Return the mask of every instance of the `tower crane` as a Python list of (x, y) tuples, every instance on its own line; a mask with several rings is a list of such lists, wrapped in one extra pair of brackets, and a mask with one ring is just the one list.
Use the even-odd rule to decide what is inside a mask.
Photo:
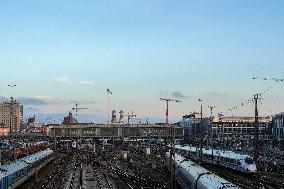
[[(175, 127), (173, 130), (171, 126), (170, 129), (170, 134), (171, 132), (170, 142), (170, 148), (171, 146), (170, 155), (170, 189), (175, 188), (175, 185), (173, 184), (175, 180), (175, 170), (173, 166), (173, 162), (176, 162), (175, 161), (175, 150), (174, 145), (175, 147)], [(160, 101), (165, 101), (166, 103), (166, 126), (168, 129), (168, 103), (170, 102), (174, 102), (178, 103), (182, 101), (179, 100), (166, 98), (160, 98)], [(175, 163), (174, 163), (174, 167), (175, 165)]]
[(82, 107), (79, 108), (77, 103), (74, 105), (76, 106), (71, 109), (76, 112), (76, 118), (77, 116), (77, 112), (80, 110), (87, 109), (89, 108), (80, 108)]
[(170, 101), (177, 102), (182, 102), (180, 100), (170, 99), (160, 98), (161, 101), (166, 101), (166, 127), (168, 127), (168, 102), (172, 102)]

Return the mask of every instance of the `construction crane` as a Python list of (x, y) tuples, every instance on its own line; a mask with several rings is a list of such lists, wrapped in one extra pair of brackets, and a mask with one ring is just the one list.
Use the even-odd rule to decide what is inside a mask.
[(215, 104), (214, 106), (208, 106), (209, 109), (210, 107), (210, 115), (212, 119), (213, 116), (213, 108), (215, 108)]
[[(170, 141), (170, 148), (171, 146), (170, 153), (170, 165), (169, 163), (170, 169), (170, 189), (176, 188), (175, 185), (175, 154), (174, 156), (175, 152), (175, 127), (173, 130), (171, 126), (170, 129), (170, 136), (171, 134)], [(160, 98), (161, 101), (166, 101), (166, 126), (168, 129), (168, 103), (171, 102), (181, 102), (180, 100), (170, 99)]]
[(77, 112), (80, 110), (87, 109), (89, 108), (79, 108), (77, 103), (74, 105), (76, 106), (71, 109), (76, 112), (76, 118), (77, 116)]
[(170, 99), (160, 98), (161, 101), (166, 101), (166, 127), (168, 127), (168, 102), (172, 101), (175, 102), (181, 102), (181, 101), (173, 99)]

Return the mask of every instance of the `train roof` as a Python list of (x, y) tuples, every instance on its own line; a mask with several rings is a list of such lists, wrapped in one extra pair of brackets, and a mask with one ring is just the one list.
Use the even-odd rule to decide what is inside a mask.
[(48, 149), (48, 150), (41, 151), (31, 155), (25, 157), (11, 163), (0, 166), (0, 179), (4, 178), (4, 177), (9, 175), (23, 168), (24, 168), (30, 164), (43, 158), (51, 154), (53, 151)]
[(27, 166), (28, 165), (24, 162), (18, 160), (18, 161), (8, 164), (4, 165), (0, 167), (0, 179), (4, 178), (4, 177), (9, 175)]
[(234, 189), (238, 188), (237, 186), (226, 180), (216, 175), (204, 168), (185, 158), (177, 154), (175, 154), (176, 162), (176, 166), (181, 167), (187, 171), (197, 180), (200, 175), (204, 175), (200, 178), (202, 178), (202, 182), (205, 183), (208, 188), (223, 188)]
[[(244, 159), (248, 157), (250, 157), (250, 156), (238, 153), (231, 151), (215, 150), (213, 150), (213, 154), (214, 156), (219, 155), (222, 157), (226, 158), (235, 159)], [(196, 151), (196, 147), (187, 146), (175, 145), (176, 149), (184, 150), (188, 150), (192, 152), (195, 152)], [(204, 149), (203, 147), (203, 154), (211, 155), (212, 154), (212, 150), (210, 149)]]
[(47, 150), (41, 151), (32, 155), (28, 156), (25, 157), (20, 160), (23, 161), (27, 163), (28, 164), (34, 163), (35, 162), (43, 158), (48, 156), (49, 155), (53, 153), (53, 151), (49, 149)]

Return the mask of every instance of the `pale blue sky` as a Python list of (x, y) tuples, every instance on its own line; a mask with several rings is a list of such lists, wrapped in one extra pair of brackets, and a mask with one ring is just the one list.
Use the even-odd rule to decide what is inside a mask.
[[(158, 120), (164, 118), (164, 104), (159, 101), (159, 97), (172, 97), (174, 92), (182, 93), (185, 97), (181, 98), (182, 103), (171, 105), (170, 120), (175, 122), (184, 114), (200, 108), (196, 98), (204, 98), (204, 106), (216, 104), (216, 113), (227, 109), (241, 103), (245, 99), (273, 84), (272, 81), (251, 80), (253, 76), (284, 78), (284, 2), (280, 0), (268, 1), (238, 0), (234, 1), (218, 0), (145, 0), (141, 1), (129, 0), (81, 1), (73, 0), (35, 1), (27, 0), (17, 1), (0, 1), (0, 53), (1, 75), (0, 96), (15, 96), (25, 98), (26, 106), (34, 108), (26, 109), (26, 116), (36, 110), (42, 113), (57, 113), (68, 112), (72, 106), (71, 102), (76, 101), (81, 105), (90, 108), (84, 112), (100, 117), (98, 121), (106, 120), (106, 89), (110, 88), (113, 92), (111, 99), (113, 109), (122, 109), (126, 112), (134, 111), (139, 117), (149, 117)], [(275, 113), (284, 108), (283, 93), (283, 83), (273, 88), (264, 98), (260, 114), (265, 115), (269, 114), (268, 108)], [(243, 115), (254, 111), (250, 105), (233, 111), (233, 115)], [(40, 99), (43, 103), (31, 103), (31, 97)], [(18, 87), (11, 89), (7, 88), (8, 83), (16, 83)]]

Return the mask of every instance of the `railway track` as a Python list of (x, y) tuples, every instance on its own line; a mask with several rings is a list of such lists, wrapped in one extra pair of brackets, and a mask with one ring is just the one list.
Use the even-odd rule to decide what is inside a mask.
[(162, 185), (153, 180), (154, 177), (151, 177), (151, 175), (148, 175), (143, 172), (136, 167), (136, 166), (131, 163), (126, 163), (126, 165), (136, 174), (138, 178), (143, 180), (148, 185), (150, 185), (150, 187), (157, 188), (166, 188), (166, 186), (164, 185)]
[[(121, 162), (124, 170), (130, 170), (127, 177), (132, 176), (131, 181), (136, 181), (134, 182), (139, 183), (139, 187), (150, 188), (167, 188), (168, 183), (169, 179), (169, 174), (167, 169), (165, 165), (164, 159), (160, 157), (164, 157), (163, 151), (159, 148), (151, 148), (153, 154), (148, 157), (143, 150), (144, 148), (128, 147), (129, 154), (129, 158), (134, 161), (127, 162), (129, 161)], [(117, 157), (117, 154), (122, 152), (117, 150), (119, 148), (115, 148), (108, 154), (108, 160), (109, 159), (114, 159), (109, 156), (111, 154)], [(121, 168), (117, 167), (115, 163), (112, 165), (117, 169), (121, 169), (123, 173), (123, 171)], [(161, 155), (158, 158), (157, 155)]]
[[(133, 189), (144, 189), (143, 185), (141, 182), (141, 181), (145, 182), (139, 176), (135, 175), (131, 175), (117, 166), (113, 162), (109, 161), (110, 158), (105, 156), (104, 154), (101, 154), (99, 155), (102, 160), (107, 163), (107, 167), (105, 167), (105, 168), (109, 170), (117, 176), (128, 188)], [(104, 167), (105, 166), (100, 165), (100, 167)], [(115, 153), (112, 154), (115, 155)], [(99, 164), (99, 161), (98, 162)]]
[[(160, 158), (164, 156), (160, 150), (156, 148), (155, 150), (153, 147), (152, 154), (148, 158), (141, 148), (140, 150), (134, 148), (130, 150), (135, 153), (130, 154), (131, 158), (136, 161), (137, 166), (132, 162), (125, 162), (126, 165), (138, 175), (146, 180), (151, 183), (152, 187), (157, 188), (167, 188), (166, 186), (168, 185), (167, 181), (169, 177), (169, 173), (167, 169), (163, 158)], [(157, 155), (161, 155), (158, 158)], [(146, 162), (145, 159), (149, 159)], [(151, 166), (155, 164), (155, 167)], [(163, 169), (160, 168), (165, 168)]]
[(42, 188), (60, 188), (57, 186), (61, 185), (58, 183), (60, 183), (60, 179), (57, 179), (62, 177), (62, 176), (65, 172), (65, 170), (61, 169), (58, 167), (59, 168), (55, 170), (52, 172), (53, 173), (49, 175), (47, 179), (46, 179), (41, 187)]
[(75, 173), (78, 166), (78, 162), (81, 161), (77, 158), (76, 158), (72, 161), (70, 161), (70, 159), (65, 158), (60, 164), (56, 166), (56, 167), (46, 178), (41, 186), (42, 189), (50, 188), (51, 189), (63, 189), (61, 188), (68, 189), (72, 189), (74, 184), (74, 181), (76, 177)]
[(111, 171), (119, 177), (130, 189), (144, 189), (139, 182), (126, 172), (122, 170), (116, 166), (112, 166), (111, 164)]
[(102, 168), (98, 162), (94, 162), (93, 168), (94, 168), (95, 175), (97, 179), (98, 187), (100, 189), (113, 189), (113, 187), (109, 180), (108, 179)]
[(120, 179), (124, 184), (124, 186), (126, 186), (131, 189), (135, 189), (139, 188), (140, 189), (145, 189), (139, 185), (135, 180), (132, 180), (130, 179), (128, 174), (120, 169), (121, 168), (116, 167), (111, 160), (115, 155), (116, 157), (119, 152), (119, 149), (115, 148), (117, 149), (114, 149), (110, 152), (107, 154), (108, 156), (107, 158), (105, 153), (104, 155), (104, 152), (100, 152), (98, 155), (98, 160), (102, 160), (102, 161), (106, 162), (107, 166), (105, 166), (101, 165), (100, 161), (97, 161), (99, 167), (103, 169), (107, 169), (110, 171)]
[(266, 185), (276, 189), (283, 189), (284, 187), (284, 183), (280, 183), (264, 178), (260, 178), (260, 180), (261, 182), (266, 184)]
[(225, 169), (217, 166), (207, 165), (209, 164), (205, 165), (204, 165), (207, 169), (222, 177), (235, 184), (242, 188), (247, 189), (255, 188), (256, 189), (264, 189), (262, 188), (269, 189), (282, 189), (284, 188), (284, 184), (282, 183), (278, 183), (274, 181), (264, 178), (255, 174), (248, 174), (242, 173), (235, 171), (227, 169)]
[(70, 168), (70, 172), (66, 174), (69, 176), (67, 176), (67, 180), (64, 184), (64, 189), (71, 189), (76, 188), (81, 186), (80, 177), (80, 167), (78, 164), (74, 167)]

